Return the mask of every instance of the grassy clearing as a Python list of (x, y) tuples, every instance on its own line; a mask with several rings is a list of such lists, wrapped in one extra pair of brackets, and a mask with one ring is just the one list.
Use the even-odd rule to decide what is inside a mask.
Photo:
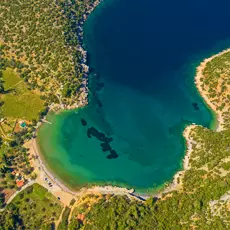
[(3, 78), (5, 82), (4, 83), (5, 90), (7, 90), (17, 84), (23, 80), (19, 78), (12, 69), (8, 68), (7, 69), (3, 71)]
[(71, 208), (65, 207), (65, 209), (62, 216), (62, 220), (60, 224), (58, 226), (57, 230), (67, 230), (68, 228), (68, 218), (71, 210), (69, 209)]
[(9, 210), (17, 210), (17, 216), (18, 220), (23, 228), (21, 229), (51, 229), (51, 226), (59, 217), (63, 208), (59, 201), (44, 188), (37, 184), (34, 184), (23, 191), (16, 196), (16, 197), (3, 213), (7, 215), (3, 218), (9, 221), (11, 217), (9, 214)]
[(38, 113), (43, 109), (43, 102), (40, 98), (35, 92), (28, 90), (26, 84), (22, 81), (21, 80), (13, 70), (8, 68), (7, 70), (3, 71), (3, 75), (4, 85), (6, 93), (2, 95), (1, 99), (4, 103), (0, 111), (2, 116), (15, 118), (19, 118), (29, 120), (35, 119), (38, 117)]

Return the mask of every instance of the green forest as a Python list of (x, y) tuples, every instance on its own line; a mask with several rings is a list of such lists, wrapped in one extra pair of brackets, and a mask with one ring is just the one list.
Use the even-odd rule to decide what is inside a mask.
[(12, 65), (23, 80), (29, 84), (31, 88), (39, 90), (42, 94), (44, 99), (50, 103), (60, 103), (64, 105), (73, 105), (75, 101), (79, 98), (80, 92), (81, 80), (85, 73), (83, 62), (83, 54), (79, 48), (79, 40), (80, 36), (77, 32), (82, 22), (83, 14), (87, 13), (87, 9), (91, 2), (82, 0), (76, 1), (65, 1), (59, 0), (55, 1), (47, 0), (40, 1), (34, 0), (2, 0), (0, 10), (0, 44), (3, 47), (2, 54)]

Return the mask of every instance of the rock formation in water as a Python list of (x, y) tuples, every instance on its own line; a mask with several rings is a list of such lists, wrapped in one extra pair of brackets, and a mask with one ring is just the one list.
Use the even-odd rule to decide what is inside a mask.
[[(91, 138), (93, 136), (97, 138), (98, 140), (102, 142), (100, 145), (102, 147), (102, 151), (105, 152), (110, 151), (110, 153), (107, 157), (107, 159), (114, 159), (118, 157), (118, 155), (116, 151), (112, 149), (109, 143), (114, 140), (113, 139), (113, 138), (105, 136), (107, 135), (102, 132), (100, 132), (94, 127), (90, 127), (89, 129), (88, 127), (87, 134), (88, 138)], [(81, 121), (83, 125), (86, 124), (87, 124), (85, 120), (83, 118)]]
[(96, 91), (100, 91), (104, 86), (104, 83), (100, 82), (98, 82), (96, 87)]
[(85, 119), (81, 119), (81, 122), (83, 126), (87, 126), (87, 123)]
[(199, 109), (198, 103), (194, 102), (193, 104), (192, 102), (192, 105), (194, 109), (194, 110), (198, 111)]
[(103, 152), (110, 151), (112, 149), (110, 145), (107, 143), (102, 143), (99, 145), (103, 148), (102, 149)]
[(116, 151), (114, 150), (110, 150), (110, 153), (107, 157), (107, 159), (114, 159), (118, 157), (118, 155)]

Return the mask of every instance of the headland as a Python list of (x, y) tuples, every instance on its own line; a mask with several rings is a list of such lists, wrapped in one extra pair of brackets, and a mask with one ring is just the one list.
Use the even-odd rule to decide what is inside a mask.
[[(227, 105), (221, 110), (218, 108), (222, 105), (223, 101), (214, 101), (210, 96), (210, 92), (208, 92), (210, 89), (208, 85), (204, 85), (204, 83), (205, 79), (209, 77), (209, 76), (205, 74), (205, 70), (208, 66), (208, 65), (212, 60), (222, 56), (222, 55), (227, 54), (230, 52), (230, 48), (227, 49), (204, 60), (197, 68), (197, 72), (195, 78), (195, 83), (198, 90), (201, 96), (205, 101), (210, 108), (214, 111), (217, 117), (217, 126), (216, 131), (222, 131), (224, 128), (224, 112), (225, 112), (229, 109)], [(218, 79), (219, 84), (217, 89), (212, 89), (217, 92), (216, 93), (220, 92), (221, 82), (224, 80), (220, 78), (221, 79)], [(215, 67), (218, 68), (218, 67), (219, 66)]]
[[(205, 101), (209, 107), (214, 113), (216, 116), (216, 120), (217, 126), (214, 132), (220, 132), (224, 130), (226, 124), (225, 120), (227, 115), (226, 112), (229, 108), (226, 105), (223, 110), (217, 109), (222, 106), (223, 101), (221, 99), (217, 104), (216, 100), (213, 104), (213, 98), (210, 98), (209, 90), (209, 86), (204, 87), (203, 83), (209, 76), (205, 74), (205, 69), (209, 67), (209, 63), (214, 60), (214, 59), (226, 54), (230, 54), (230, 49), (226, 49), (216, 54), (203, 60), (200, 64), (196, 69), (195, 82), (196, 87), (201, 96)], [(183, 161), (183, 170), (176, 173), (171, 184), (162, 192), (165, 193), (175, 190), (181, 190), (183, 185), (182, 183), (183, 177), (186, 171), (190, 169), (191, 167), (190, 161), (191, 155), (194, 149), (193, 146), (197, 144), (192, 137), (192, 133), (199, 125), (193, 124), (186, 127), (183, 133), (183, 136), (186, 142), (186, 152)], [(217, 95), (221, 86), (213, 89)], [(226, 97), (229, 93), (223, 94), (223, 91), (221, 96)], [(218, 81), (223, 82), (223, 78), (219, 78)]]

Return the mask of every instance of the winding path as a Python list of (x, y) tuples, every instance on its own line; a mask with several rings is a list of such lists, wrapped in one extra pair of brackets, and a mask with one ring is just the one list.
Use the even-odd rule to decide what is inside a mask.
[[(10, 204), (15, 197), (21, 192), (27, 188), (35, 183), (35, 180), (32, 180), (30, 181), (22, 187), (21, 188), (21, 189), (17, 191), (7, 200), (6, 205)], [(3, 210), (7, 207), (6, 206), (2, 209), (0, 209), (0, 212), (5, 211)]]

